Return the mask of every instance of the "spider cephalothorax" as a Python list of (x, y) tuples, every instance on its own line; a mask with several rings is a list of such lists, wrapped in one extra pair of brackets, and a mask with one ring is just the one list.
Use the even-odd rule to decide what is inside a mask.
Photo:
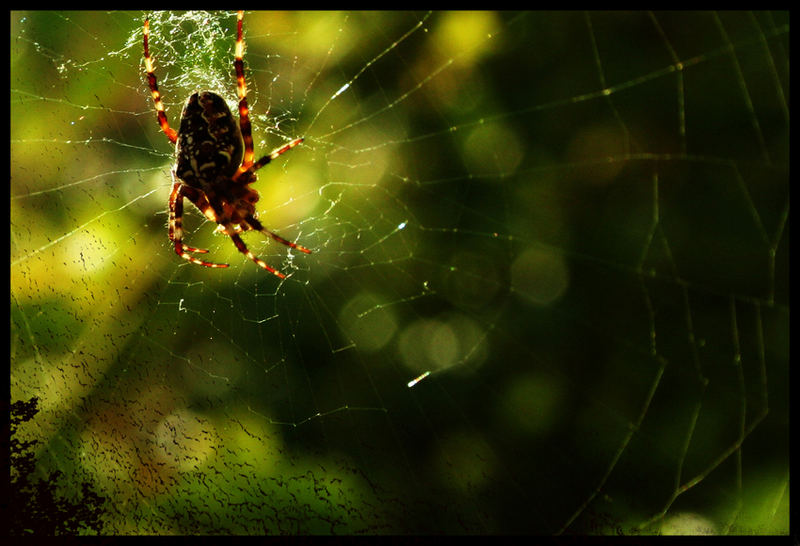
[(258, 191), (248, 186), (256, 181), (256, 171), (274, 159), (302, 142), (302, 138), (296, 138), (255, 162), (244, 75), (242, 23), (243, 13), (239, 10), (237, 20), (237, 35), (234, 64), (237, 81), (239, 118), (238, 124), (224, 100), (218, 95), (209, 91), (196, 92), (189, 97), (183, 109), (178, 132), (169, 126), (160, 95), (148, 46), (149, 20), (145, 20), (143, 42), (146, 74), (161, 128), (170, 141), (176, 144), (176, 164), (172, 174), (174, 180), (169, 201), (169, 236), (176, 253), (189, 262), (210, 267), (228, 267), (228, 265), (204, 261), (194, 257), (190, 253), (207, 253), (207, 250), (189, 247), (183, 244), (182, 214), (184, 197), (188, 199), (210, 220), (218, 224), (219, 230), (231, 238), (237, 249), (260, 266), (281, 278), (286, 277), (251, 253), (238, 234), (250, 230), (261, 231), (281, 243), (305, 253), (312, 251), (287, 240), (264, 228), (255, 216), (255, 204), (259, 198)]

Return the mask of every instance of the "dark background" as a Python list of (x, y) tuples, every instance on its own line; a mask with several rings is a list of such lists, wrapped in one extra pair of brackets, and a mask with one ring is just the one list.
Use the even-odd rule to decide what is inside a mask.
[[(257, 155), (302, 135), (306, 141), (259, 173), (259, 217), (269, 228), (315, 251), (301, 256), (254, 234), (244, 236), (251, 250), (290, 277), (283, 282), (250, 263), (187, 202), (187, 244), (210, 249), (208, 260), (232, 264), (227, 270), (186, 265), (170, 248), (165, 221), (173, 150), (157, 125), (143, 71), (140, 12), (11, 12), (11, 400), (39, 399), (39, 413), (18, 429), (20, 438), (36, 441), (34, 478), (61, 471), (55, 497), (81, 500), (86, 482), (105, 500), (99, 507), (103, 532), (116, 534), (223, 533), (788, 533), (789, 25), (787, 13), (540, 13), (246, 13), (246, 68)], [(182, 102), (196, 89), (207, 88), (235, 101), (233, 66), (235, 13), (151, 13), (151, 50), (170, 122), (177, 129)]]

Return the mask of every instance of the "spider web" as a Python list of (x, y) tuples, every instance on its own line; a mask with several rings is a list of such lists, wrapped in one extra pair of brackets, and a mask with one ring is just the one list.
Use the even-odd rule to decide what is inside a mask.
[[(300, 135), (305, 142), (260, 171), (258, 212), (266, 227), (314, 251), (304, 256), (251, 232), (243, 237), (254, 253), (289, 276), (284, 282), (253, 265), (190, 205), (185, 215), (186, 244), (209, 249), (208, 260), (232, 264), (227, 270), (185, 264), (170, 248), (166, 228), (172, 150), (156, 121), (143, 72), (140, 13), (11, 12), (11, 395), (14, 400), (39, 397), (41, 411), (21, 432), (37, 443), (37, 473), (64, 472), (61, 495), (75, 498), (86, 481), (108, 500), (102, 509), (107, 534), (222, 533), (788, 533), (789, 26), (787, 13), (249, 13), (245, 15), (246, 70), (257, 157)], [(196, 89), (211, 89), (235, 104), (234, 13), (151, 13), (151, 48), (170, 123), (177, 129), (182, 101)]]

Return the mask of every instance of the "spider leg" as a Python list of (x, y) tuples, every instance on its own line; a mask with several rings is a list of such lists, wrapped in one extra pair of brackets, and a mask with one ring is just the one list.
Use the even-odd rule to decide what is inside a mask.
[(235, 44), (235, 54), (234, 65), (237, 82), (237, 92), (239, 99), (239, 116), (240, 128), (244, 144), (244, 152), (242, 164), (232, 179), (236, 180), (240, 174), (246, 172), (253, 163), (254, 157), (254, 149), (252, 135), (252, 129), (249, 117), (249, 110), (246, 97), (247, 89), (244, 72), (244, 63), (243, 59), (244, 45), (242, 30), (243, 11), (239, 10), (237, 14), (237, 36)]
[(234, 67), (236, 71), (239, 116), (240, 130), (244, 144), (244, 150), (242, 163), (232, 178), (235, 182), (243, 174), (247, 172), (254, 172), (282, 154), (301, 143), (304, 139), (300, 138), (296, 139), (254, 162), (254, 148), (252, 134), (252, 127), (249, 117), (249, 109), (246, 97), (247, 87), (244, 72), (244, 63), (243, 59), (244, 49), (244, 43), (242, 30), (243, 11), (239, 10), (237, 14), (237, 37), (235, 45), (235, 52)]
[(268, 230), (255, 218), (251, 214), (245, 218), (245, 219), (252, 229), (259, 231), (269, 236), (275, 240), (285, 245), (298, 250), (307, 254), (312, 254), (309, 249), (287, 240)]
[(169, 125), (158, 88), (157, 81), (154, 71), (154, 65), (150, 54), (148, 45), (149, 31), (149, 18), (144, 21), (143, 42), (145, 66), (150, 90), (157, 113), (158, 120), (162, 130), (172, 143), (176, 143), (177, 139), (177, 131), (171, 128)]
[(262, 260), (255, 256), (247, 247), (241, 238), (232, 228), (228, 233), (238, 250), (248, 258), (264, 269), (272, 273), (281, 279), (285, 279), (287, 276), (281, 273), (267, 264)]
[(242, 174), (246, 172), (253, 173), (281, 155), (303, 142), (305, 140), (301, 137), (294, 140), (274, 150), (269, 154), (262, 157), (243, 172), (241, 166), (238, 172), (234, 175), (233, 179), (235, 180)]
[(169, 201), (169, 238), (174, 244), (175, 252), (182, 258), (192, 263), (208, 267), (219, 268), (226, 268), (229, 264), (221, 264), (200, 260), (190, 255), (189, 252), (207, 253), (208, 250), (195, 248), (184, 245), (182, 241), (183, 233), (182, 225), (183, 205), (183, 201), (184, 197), (188, 198), (200, 208), (199, 202), (204, 206), (203, 200), (207, 203), (209, 203), (202, 193), (193, 189), (189, 189), (180, 182), (174, 182)]
[[(176, 182), (173, 186), (170, 198), (169, 223), (169, 239), (174, 242), (176, 238), (182, 241), (182, 215), (183, 209), (182, 192), (180, 188), (181, 182)], [(208, 250), (204, 249), (190, 247), (181, 243), (182, 250), (201, 253), (208, 253)]]

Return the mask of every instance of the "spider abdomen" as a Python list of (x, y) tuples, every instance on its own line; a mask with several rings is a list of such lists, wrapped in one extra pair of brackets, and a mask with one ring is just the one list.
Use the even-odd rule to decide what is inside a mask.
[(191, 94), (182, 111), (176, 147), (176, 176), (188, 185), (201, 189), (208, 187), (221, 177), (230, 179), (241, 165), (243, 154), (243, 141), (239, 125), (225, 101), (218, 95), (209, 91), (202, 91)]

